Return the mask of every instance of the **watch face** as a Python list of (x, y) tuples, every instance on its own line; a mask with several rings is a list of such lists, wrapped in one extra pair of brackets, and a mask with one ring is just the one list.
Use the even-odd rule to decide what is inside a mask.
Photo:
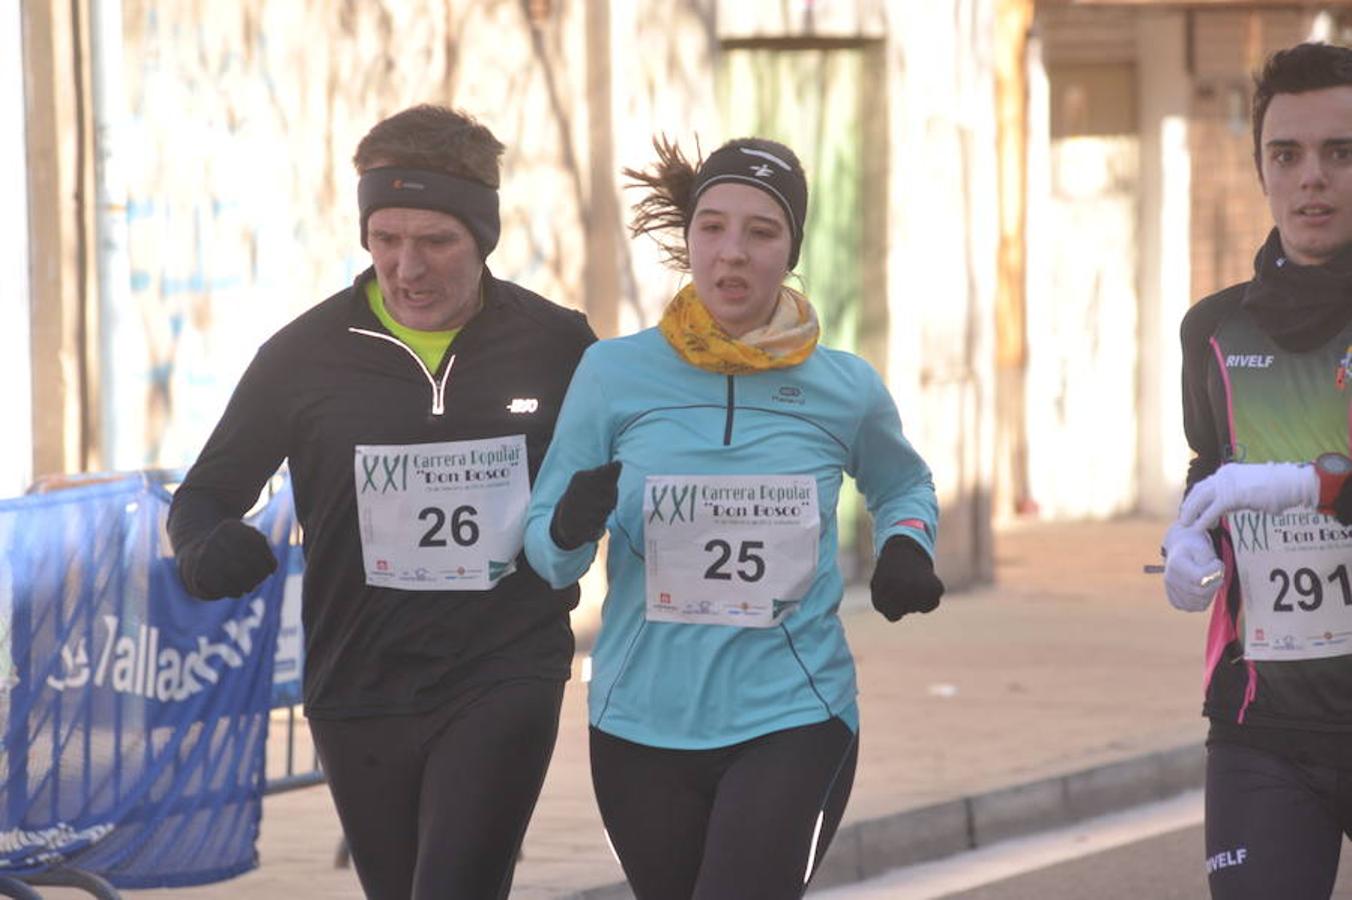
[(1315, 465), (1319, 470), (1332, 475), (1341, 476), (1352, 472), (1352, 459), (1340, 453), (1326, 453), (1319, 456), (1315, 461)]

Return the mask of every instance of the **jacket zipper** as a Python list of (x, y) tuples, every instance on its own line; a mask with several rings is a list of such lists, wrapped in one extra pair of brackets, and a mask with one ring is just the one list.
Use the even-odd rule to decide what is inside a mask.
[(450, 371), (454, 363), (455, 355), (451, 355), (448, 360), (440, 382), (436, 380), (417, 353), (401, 341), (390, 335), (355, 327), (348, 327), (351, 333), (384, 340), (402, 349), (411, 356), (428, 381), (432, 389), (432, 415), (437, 416), (443, 415), (445, 411), (445, 390)]
[(734, 380), (732, 374), (727, 376), (727, 411), (723, 445), (726, 446), (730, 445), (731, 441), (734, 417), (734, 405), (735, 401), (734, 390)]

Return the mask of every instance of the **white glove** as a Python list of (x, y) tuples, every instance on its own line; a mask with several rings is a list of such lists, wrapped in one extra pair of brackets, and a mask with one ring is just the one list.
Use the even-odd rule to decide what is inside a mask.
[(1221, 586), (1217, 576), (1223, 572), (1223, 565), (1215, 554), (1212, 541), (1205, 531), (1197, 528), (1185, 527), (1176, 522), (1167, 532), (1163, 544), (1165, 556), (1165, 586), (1169, 602), (1177, 609), (1188, 612), (1201, 612), (1207, 608)]
[(1228, 463), (1194, 486), (1181, 505), (1178, 520), (1181, 525), (1205, 530), (1215, 527), (1222, 515), (1240, 509), (1259, 511), (1275, 515), (1294, 507), (1316, 508), (1319, 497), (1319, 482), (1313, 465), (1293, 463)]

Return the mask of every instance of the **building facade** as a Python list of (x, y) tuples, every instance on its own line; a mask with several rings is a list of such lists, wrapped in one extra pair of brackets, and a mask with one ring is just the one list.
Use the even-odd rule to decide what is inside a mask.
[[(751, 4), (722, 0), (386, 0), (332, 3), (327, 0), (80, 0), (59, 4), (20, 0), (14, 71), (0, 70), (0, 171), (28, 214), (11, 220), (0, 267), (19, 288), (0, 307), (9, 385), (0, 413), (16, 425), (3, 453), (4, 493), (17, 493), (34, 477), (80, 471), (184, 466), (192, 459), (257, 345), (281, 324), (345, 284), (370, 261), (358, 244), (352, 149), (375, 120), (419, 101), (450, 104), (478, 116), (505, 142), (502, 240), (491, 260), (493, 271), (585, 312), (603, 337), (652, 325), (682, 277), (663, 268), (656, 246), (628, 236), (623, 168), (647, 165), (656, 134), (707, 152), (727, 138), (755, 133), (786, 140), (803, 158), (812, 181), (809, 229), (798, 276), (822, 312), (827, 342), (858, 351), (885, 375), (911, 439), (933, 465), (942, 508), (939, 566), (953, 587), (990, 578), (993, 522), (1021, 515), (1078, 518), (1173, 510), (1187, 457), (1178, 407), (1178, 323), (1192, 299), (1244, 277), (1269, 220), (1249, 162), (1248, 75), (1271, 50), (1312, 36), (1341, 40), (1347, 16), (1326, 4), (1107, 2), (1092, 0), (807, 0)], [(844, 513), (848, 534), (867, 527), (857, 504)], [(866, 540), (845, 561), (866, 572)]]

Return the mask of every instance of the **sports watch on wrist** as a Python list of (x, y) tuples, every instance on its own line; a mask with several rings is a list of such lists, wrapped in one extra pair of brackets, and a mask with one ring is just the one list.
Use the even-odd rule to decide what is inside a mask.
[(1315, 459), (1313, 464), (1318, 480), (1319, 486), (1318, 511), (1332, 515), (1335, 500), (1352, 472), (1352, 458), (1337, 452), (1323, 453)]

